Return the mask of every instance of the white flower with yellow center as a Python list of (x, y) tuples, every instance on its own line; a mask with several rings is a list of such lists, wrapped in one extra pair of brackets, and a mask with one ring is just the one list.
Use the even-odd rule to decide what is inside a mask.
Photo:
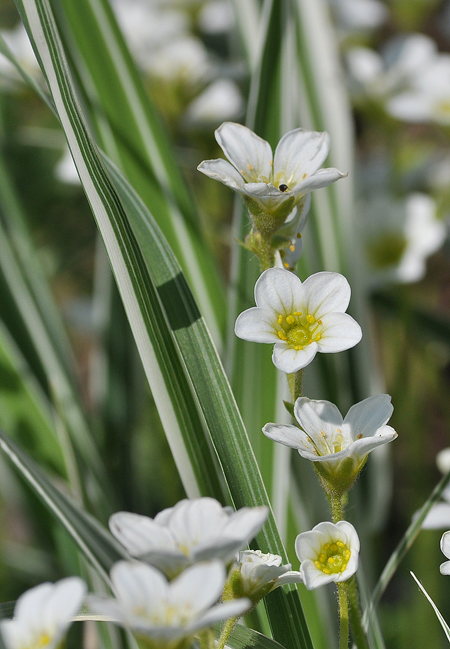
[(290, 583), (299, 583), (303, 581), (300, 572), (291, 570), (291, 564), (281, 565), (282, 561), (281, 556), (259, 551), (246, 550), (240, 552), (237, 564), (230, 574), (228, 581), (231, 590), (238, 596), (244, 596), (249, 598), (255, 603), (279, 586)]
[(109, 522), (111, 531), (128, 552), (132, 556), (153, 564), (170, 576), (174, 576), (193, 563), (218, 558), (227, 563), (233, 559), (236, 553), (256, 535), (267, 518), (268, 510), (265, 506), (252, 508), (246, 507), (234, 512), (229, 508), (224, 508), (213, 498), (204, 497), (190, 500), (182, 500), (174, 507), (163, 510), (154, 519), (128, 512), (118, 512), (111, 517)]
[(86, 586), (83, 580), (77, 577), (69, 577), (54, 583), (44, 583), (27, 591), (19, 597), (16, 603), (13, 620), (1, 620), (0, 625), (0, 632), (6, 649), (53, 649), (58, 646), (71, 623), (73, 618), (79, 611), (86, 593)]
[(355, 529), (351, 524), (345, 521), (340, 521), (336, 524), (325, 522), (319, 523), (310, 531), (299, 534), (296, 539), (295, 546), (296, 554), (300, 561), (300, 572), (306, 588), (310, 590), (332, 582), (343, 582), (349, 579), (357, 570), (360, 545), (359, 539)]
[(380, 394), (368, 398), (352, 406), (344, 419), (335, 404), (322, 400), (313, 400), (303, 397), (296, 400), (294, 408), (295, 417), (301, 428), (291, 425), (266, 424), (263, 429), (263, 433), (272, 440), (298, 450), (301, 456), (316, 463), (315, 467), (324, 478), (337, 484), (341, 489), (346, 490), (351, 486), (366, 460), (368, 453), (377, 447), (393, 440), (398, 436), (392, 427), (386, 425), (393, 411), (390, 395)]
[(335, 353), (351, 348), (359, 342), (362, 335), (361, 328), (351, 316), (345, 313), (350, 299), (350, 287), (346, 279), (340, 274), (331, 272), (319, 272), (302, 281), (290, 271), (279, 268), (270, 268), (262, 273), (255, 286), (255, 301), (257, 306), (246, 310), (238, 316), (235, 326), (236, 335), (245, 340), (264, 343), (275, 343), (272, 360), (277, 368), (287, 373), (293, 373), (308, 365), (318, 352)]
[(199, 630), (211, 627), (218, 622), (241, 615), (250, 608), (251, 602), (247, 599), (239, 599), (217, 605), (226, 577), (225, 567), (219, 560), (197, 564), (185, 570), (180, 576), (169, 582), (161, 572), (152, 566), (137, 562), (121, 561), (114, 565), (111, 571), (111, 579), (117, 599), (108, 599), (92, 596), (88, 600), (89, 608), (98, 614), (110, 616), (112, 620), (129, 629), (139, 636), (150, 640), (149, 647), (161, 649), (178, 649), (190, 647), (190, 641)]
[(229, 162), (222, 159), (204, 161), (198, 166), (198, 170), (210, 177), (221, 182), (243, 196), (251, 214), (269, 214), (283, 221), (308, 192), (326, 186), (347, 175), (334, 168), (320, 169), (329, 152), (329, 135), (325, 132), (321, 133), (298, 128), (285, 134), (277, 145), (274, 156), (270, 144), (241, 124), (226, 121), (215, 132), (215, 137)]

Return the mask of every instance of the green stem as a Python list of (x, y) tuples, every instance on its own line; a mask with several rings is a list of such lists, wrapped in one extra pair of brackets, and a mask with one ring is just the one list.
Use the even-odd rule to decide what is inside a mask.
[(296, 400), (297, 399), (302, 396), (302, 391), (303, 379), (304, 369), (300, 369), (295, 373), (294, 384), (294, 404)]
[(332, 512), (332, 517), (333, 523), (337, 523), (339, 521), (344, 519), (344, 506), (345, 496), (337, 496), (331, 495), (330, 499), (330, 503)]
[(337, 587), (339, 596), (339, 605), (340, 627), (340, 634), (339, 649), (348, 649), (349, 629), (348, 591), (346, 581), (341, 583), (337, 583)]
[(224, 649), (227, 641), (233, 629), (239, 618), (240, 617), (234, 617), (227, 620), (223, 627), (215, 649)]
[(350, 606), (350, 617), (352, 632), (355, 644), (358, 649), (368, 649), (369, 647), (367, 639), (362, 622), (362, 618), (359, 594), (355, 575), (348, 580), (348, 594)]

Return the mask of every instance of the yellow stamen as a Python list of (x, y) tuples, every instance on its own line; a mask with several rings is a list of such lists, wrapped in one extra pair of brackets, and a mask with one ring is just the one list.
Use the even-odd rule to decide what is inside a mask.
[(287, 324), (291, 325), (292, 324), (295, 322), (295, 317), (292, 315), (290, 315), (286, 317), (286, 320)]
[(279, 325), (281, 325), (283, 320), (283, 316), (281, 314), (278, 316), (278, 320), (277, 321)]
[(248, 162), (247, 167), (249, 171), (253, 171), (254, 169), (253, 165), (249, 163)]

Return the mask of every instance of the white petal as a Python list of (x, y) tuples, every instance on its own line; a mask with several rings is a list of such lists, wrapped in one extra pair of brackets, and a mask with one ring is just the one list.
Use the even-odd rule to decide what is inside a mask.
[[(215, 132), (216, 139), (228, 159), (241, 174), (251, 174), (254, 179), (263, 176), (270, 180), (272, 169), (272, 151), (270, 145), (252, 131), (243, 125), (231, 122), (224, 122)], [(251, 164), (252, 170), (247, 166)]]
[(343, 421), (351, 427), (353, 439), (360, 435), (366, 437), (374, 435), (378, 428), (385, 425), (392, 415), (393, 409), (390, 396), (386, 394), (379, 394), (367, 398), (351, 407)]
[(262, 430), (265, 436), (274, 441), (295, 449), (312, 446), (308, 442), (308, 436), (296, 426), (285, 424), (286, 425), (280, 424), (269, 423), (264, 426)]
[(443, 575), (450, 575), (450, 561), (449, 561), (442, 563), (440, 566), (440, 573)]
[(286, 373), (293, 373), (305, 367), (311, 363), (315, 356), (318, 350), (318, 344), (314, 342), (305, 347), (303, 350), (296, 350), (291, 347), (289, 347), (284, 343), (277, 343), (274, 347), (272, 358), (274, 365), (280, 370)]
[(335, 575), (331, 574), (326, 574), (316, 567), (313, 561), (307, 559), (301, 563), (300, 570), (303, 582), (308, 590), (312, 590), (319, 587), (332, 582), (335, 581)]
[(289, 271), (279, 268), (270, 268), (262, 273), (255, 285), (255, 301), (257, 306), (272, 310), (275, 315), (275, 321), (278, 314), (290, 314), (297, 310), (300, 310), (295, 307), (302, 305), (302, 299), (304, 292), (301, 280), (295, 275)]
[(295, 417), (302, 427), (314, 440), (322, 438), (324, 432), (326, 437), (331, 438), (336, 432), (336, 428), (342, 428), (343, 420), (341, 413), (335, 405), (328, 401), (324, 400), (311, 400), (306, 397), (301, 397), (296, 400), (294, 408)]
[(319, 169), (328, 155), (329, 147), (329, 136), (326, 132), (320, 133), (299, 128), (284, 135), (279, 142), (275, 152), (274, 163), (274, 174), (283, 173), (285, 177), (281, 178), (290, 189), (299, 184), (306, 176), (310, 176)]
[(218, 560), (209, 562), (199, 563), (185, 570), (181, 575), (171, 582), (170, 587), (170, 598), (172, 605), (176, 608), (183, 608), (188, 604), (193, 618), (212, 605), (219, 599), (225, 582), (226, 576), (225, 568), (221, 561)]
[(215, 606), (204, 613), (192, 627), (193, 630), (210, 627), (220, 621), (235, 617), (240, 617), (250, 609), (252, 605), (251, 599), (243, 598), (226, 602)]
[(338, 273), (322, 271), (312, 275), (305, 280), (303, 285), (307, 302), (306, 304), (308, 313), (312, 315), (318, 320), (328, 313), (337, 311), (340, 312), (345, 312), (349, 304), (351, 293), (350, 285), (345, 277)]
[(255, 342), (268, 343), (272, 343), (279, 342), (279, 338), (275, 332), (275, 328), (276, 322), (273, 311), (266, 308), (258, 307), (252, 307), (239, 315), (235, 324), (235, 335), (242, 339)]
[(275, 584), (275, 588), (285, 584), (292, 583), (303, 583), (303, 579), (301, 573), (296, 571), (288, 571), (278, 578), (277, 579)]
[(335, 168), (324, 168), (326, 169), (321, 169), (292, 188), (292, 193), (297, 196), (304, 194), (313, 190), (325, 187), (340, 179), (348, 176), (348, 172), (344, 173)]
[(203, 541), (207, 541), (211, 539), (220, 538), (224, 527), (228, 518), (221, 505), (217, 500), (207, 497), (189, 500), (185, 500), (177, 504), (172, 513), (170, 520), (170, 530), (176, 540), (178, 546), (183, 546), (188, 552)]
[(450, 532), (446, 532), (442, 535), (440, 543), (440, 548), (443, 554), (448, 558), (450, 558)]
[(129, 554), (135, 557), (139, 557), (149, 552), (156, 550), (175, 550), (175, 545), (173, 537), (167, 529), (158, 524), (149, 517), (127, 512), (117, 512), (110, 517), (109, 522), (109, 526), (112, 533), (119, 542), (125, 547)]
[(353, 442), (349, 450), (351, 455), (362, 458), (378, 446), (391, 442), (398, 436), (395, 430), (389, 426), (381, 426), (373, 436), (364, 437)]
[(431, 119), (433, 114), (432, 107), (431, 98), (417, 92), (405, 92), (394, 97), (387, 102), (386, 109), (390, 114), (399, 119), (411, 122), (425, 122)]
[(362, 331), (360, 326), (349, 314), (338, 313), (331, 313), (322, 317), (323, 326), (322, 329), (322, 336), (320, 340), (317, 344), (320, 352), (333, 353), (346, 350), (356, 345), (362, 339)]
[(169, 588), (167, 580), (161, 572), (157, 569), (144, 563), (120, 561), (113, 566), (110, 573), (114, 588), (115, 593), (126, 611), (130, 611), (141, 608), (147, 611), (151, 611), (153, 615), (162, 609), (163, 604), (163, 600), (167, 598), (168, 588)]
[(222, 159), (217, 159), (213, 160), (209, 160), (201, 162), (196, 169), (209, 177), (219, 181), (242, 194), (244, 193), (244, 180), (237, 170), (228, 162)]
[(242, 540), (241, 546), (249, 542), (259, 531), (265, 522), (268, 516), (268, 509), (265, 505), (260, 507), (245, 507), (232, 514), (223, 531), (227, 536)]

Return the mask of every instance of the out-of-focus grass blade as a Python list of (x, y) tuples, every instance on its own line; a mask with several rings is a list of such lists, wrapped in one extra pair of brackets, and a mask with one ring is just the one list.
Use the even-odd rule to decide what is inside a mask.
[(249, 69), (253, 71), (257, 63), (258, 57), (260, 14), (258, 0), (232, 0), (237, 24), (244, 49)]
[(437, 617), (443, 629), (447, 639), (450, 643), (450, 628), (443, 617), (439, 610), (423, 586), (417, 578), (413, 572), (409, 572), (431, 605), (436, 614)]
[(91, 111), (93, 124), (98, 125), (97, 134), (104, 149), (120, 168), (152, 212), (174, 251), (193, 290), (217, 343), (220, 344), (224, 322), (224, 295), (215, 264), (202, 238), (200, 223), (194, 204), (179, 170), (163, 125), (151, 104), (139, 73), (122, 36), (108, 0), (53, 0), (57, 19), (63, 7), (70, 33), (68, 47), (75, 47), (73, 59)]
[(370, 621), (370, 616), (377, 605), (389, 582), (403, 558), (413, 544), (419, 533), (423, 522), (431, 508), (439, 499), (446, 486), (450, 483), (450, 471), (440, 480), (429, 497), (421, 508), (415, 514), (411, 523), (386, 564), (374, 589), (369, 604), (364, 613), (366, 624)]
[(99, 523), (71, 501), (68, 497), (58, 490), (35, 462), (23, 451), (16, 444), (7, 434), (0, 430), (0, 448), (14, 466), (17, 471), (29, 486), (63, 525), (86, 557), (109, 584), (108, 573), (111, 567), (116, 561), (126, 558), (125, 552), (110, 534)]
[(207, 493), (221, 499), (223, 495), (222, 487), (215, 473), (208, 468), (214, 464), (212, 452), (204, 437), (198, 434), (203, 425), (170, 332), (154, 285), (149, 275), (137, 243), (131, 230), (119, 199), (102, 164), (95, 145), (90, 136), (69, 75), (67, 63), (49, 2), (45, 0), (18, 0), (17, 5), (39, 51), (51, 93), (81, 179), (104, 241), (154, 398), (186, 491), (191, 496)]
[(35, 453), (62, 475), (66, 474), (60, 445), (56, 435), (53, 415), (49, 401), (30, 370), (25, 360), (4, 325), (0, 322), (0, 426), (12, 430), (18, 439), (23, 435), (29, 440)]

